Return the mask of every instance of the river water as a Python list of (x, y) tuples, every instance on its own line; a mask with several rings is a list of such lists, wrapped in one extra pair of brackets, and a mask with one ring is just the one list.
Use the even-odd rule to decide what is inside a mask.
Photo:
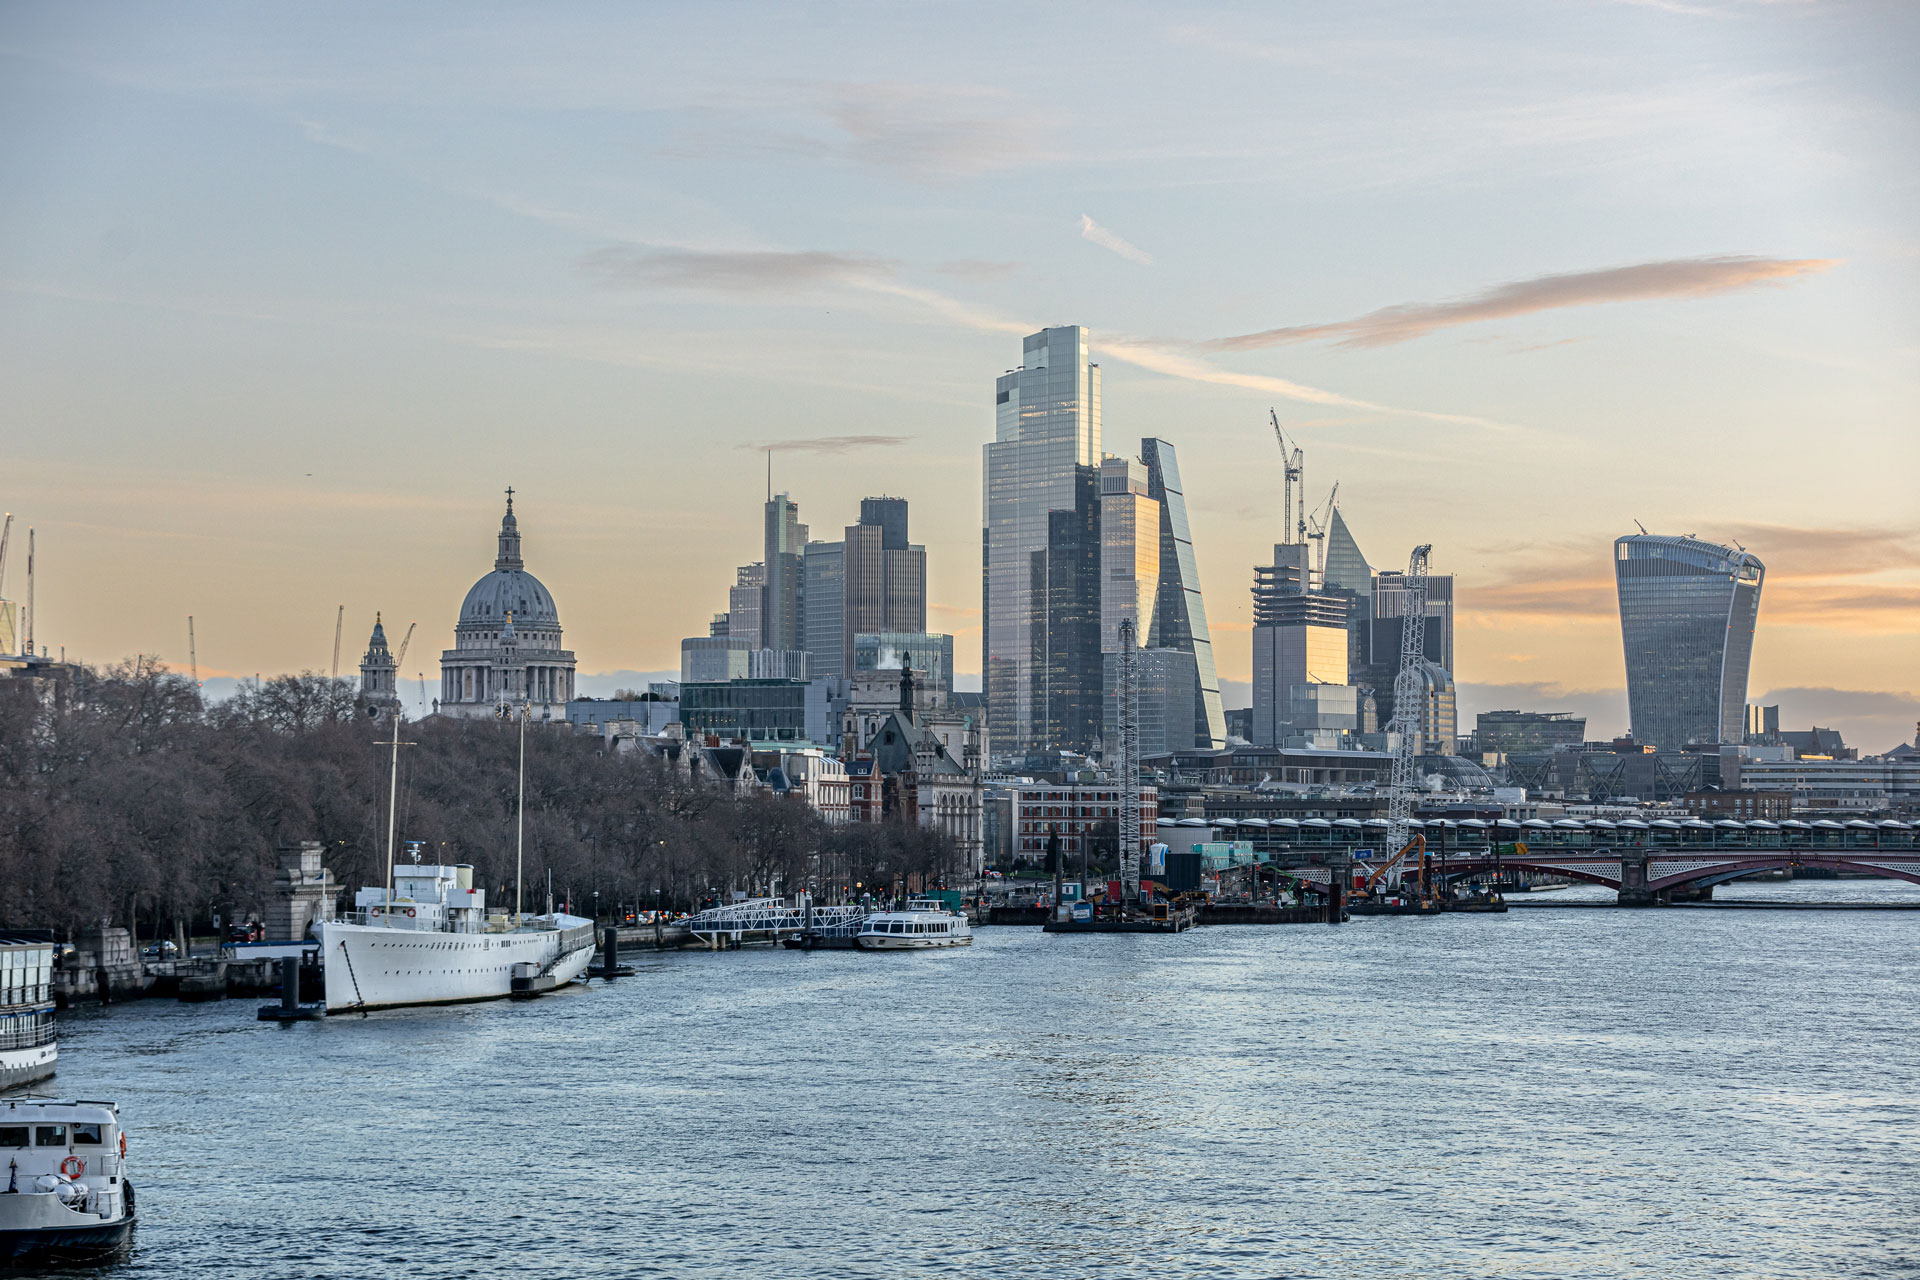
[[(1920, 1272), (1920, 1003), (1914, 998), (1920, 913), (1515, 909), (1506, 916), (1357, 920), (1344, 926), (1202, 928), (1173, 938), (1048, 936), (1032, 928), (981, 929), (973, 948), (937, 953), (640, 953), (638, 976), (529, 1002), (392, 1012), (283, 1027), (253, 1021), (255, 1000), (196, 1006), (157, 1001), (64, 1015), (59, 1093), (121, 1101), (143, 1216), (134, 1253), (111, 1277), (798, 1276), (1877, 1277)], [(1913, 887), (1854, 882), (1741, 887), (1740, 895), (1920, 898)]]

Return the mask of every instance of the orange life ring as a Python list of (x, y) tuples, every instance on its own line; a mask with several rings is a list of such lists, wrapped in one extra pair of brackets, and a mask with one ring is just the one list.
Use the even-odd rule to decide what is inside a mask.
[(119, 1134), (119, 1155), (124, 1160), (126, 1153), (127, 1143), (124, 1131)]
[(409, 907), (406, 911), (408, 918), (414, 918), (416, 914), (415, 908)]
[(85, 1163), (76, 1156), (70, 1155), (61, 1162), (60, 1171), (65, 1177), (71, 1179), (80, 1177), (85, 1172)]

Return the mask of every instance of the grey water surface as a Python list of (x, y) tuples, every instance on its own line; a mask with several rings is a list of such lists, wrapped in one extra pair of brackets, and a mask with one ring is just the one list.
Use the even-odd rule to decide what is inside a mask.
[[(1920, 1273), (1920, 1004), (1914, 992), (1920, 913), (1527, 909), (1499, 917), (1357, 920), (1343, 926), (1202, 928), (1177, 937), (1074, 937), (983, 927), (973, 948), (934, 953), (638, 953), (638, 975), (526, 1002), (389, 1012), (283, 1027), (255, 1022), (253, 1000), (198, 1006), (156, 1001), (64, 1015), (58, 1094), (119, 1099), (129, 1130), (142, 1225), (119, 1277), (1122, 1276), (1560, 1277), (1887, 1276)], [(1920, 901), (1913, 887), (1848, 881), (1814, 892)], [(1740, 897), (1809, 891), (1807, 885), (1737, 886)]]

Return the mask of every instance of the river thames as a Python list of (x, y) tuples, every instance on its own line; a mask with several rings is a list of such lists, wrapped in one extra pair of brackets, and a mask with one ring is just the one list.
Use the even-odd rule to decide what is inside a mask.
[[(973, 948), (935, 953), (638, 953), (636, 976), (531, 1002), (387, 1012), (284, 1027), (254, 1022), (253, 1000), (194, 1006), (158, 1000), (65, 1014), (56, 1094), (119, 1100), (142, 1212), (136, 1247), (111, 1277), (848, 1276), (1832, 1277), (1920, 1274), (1920, 1003), (1914, 998), (1920, 913), (1525, 909), (1499, 917), (1358, 920), (1344, 926), (1210, 927), (1176, 937), (1050, 936), (1029, 928), (980, 929)], [(1742, 887), (1739, 896), (1920, 900), (1914, 886), (1853, 882)]]

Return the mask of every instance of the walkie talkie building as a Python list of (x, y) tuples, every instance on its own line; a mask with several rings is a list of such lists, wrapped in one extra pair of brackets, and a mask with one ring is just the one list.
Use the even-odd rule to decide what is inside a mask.
[(1624, 643), (1631, 731), (1636, 742), (1675, 751), (1690, 743), (1736, 743), (1742, 740), (1748, 675), (1765, 566), (1751, 553), (1686, 537), (1641, 534), (1622, 537), (1615, 541), (1615, 567)]

